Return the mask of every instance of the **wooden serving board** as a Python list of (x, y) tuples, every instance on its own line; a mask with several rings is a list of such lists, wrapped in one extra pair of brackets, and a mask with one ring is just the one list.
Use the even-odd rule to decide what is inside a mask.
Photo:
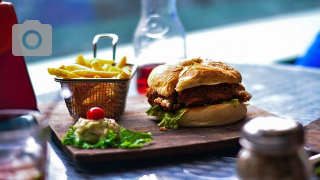
[(144, 148), (132, 149), (111, 148), (107, 149), (80, 149), (70, 146), (64, 146), (60, 143), (69, 126), (75, 124), (75, 120), (70, 116), (68, 111), (64, 102), (60, 102), (55, 108), (50, 109), (50, 104), (38, 106), (41, 112), (50, 112), (49, 124), (53, 132), (53, 136), (56, 141), (70, 158), (77, 162), (87, 162), (106, 161), (132, 159), (152, 157), (163, 156), (186, 153), (191, 153), (218, 149), (228, 147), (238, 146), (238, 140), (241, 135), (241, 128), (246, 121), (258, 116), (274, 116), (274, 115), (255, 106), (248, 106), (248, 112), (246, 117), (242, 120), (232, 124), (217, 127), (199, 128), (186, 128), (180, 127), (176, 130), (168, 129), (165, 131), (160, 131), (154, 117), (148, 116), (144, 112), (150, 107), (145, 96), (133, 96), (128, 98), (125, 113), (117, 122), (120, 125), (128, 129), (139, 132), (151, 132), (154, 139), (150, 143), (144, 144)]
[(320, 134), (320, 118), (308, 124), (304, 127), (305, 135), (305, 147), (312, 152), (316, 153), (320, 153), (320, 140), (319, 142)]

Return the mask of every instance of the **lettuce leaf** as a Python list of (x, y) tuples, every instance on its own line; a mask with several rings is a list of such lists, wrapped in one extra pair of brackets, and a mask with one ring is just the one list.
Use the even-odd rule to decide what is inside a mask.
[(146, 112), (148, 115), (153, 116), (158, 116), (159, 113), (164, 112), (160, 107), (159, 105), (155, 105), (157, 106), (153, 106), (149, 108)]
[[(175, 112), (167, 112), (161, 109), (162, 108), (158, 105), (151, 107), (145, 112), (149, 115), (152, 116), (156, 116), (159, 121), (160, 119), (160, 123), (158, 123), (158, 126), (162, 127), (163, 126), (167, 128), (176, 129), (178, 128), (178, 121), (186, 111), (187, 109), (188, 108), (184, 108), (179, 110)], [(221, 102), (224, 104), (228, 103), (235, 104), (235, 105), (239, 103), (238, 99), (233, 99), (229, 101)], [(210, 105), (205, 105), (208, 106)]]
[(163, 117), (162, 115), (162, 119), (161, 122), (157, 125), (161, 127), (163, 126), (167, 128), (176, 129), (178, 128), (178, 121), (182, 116), (187, 109), (188, 108), (184, 108), (179, 110), (174, 113), (164, 113)]
[(231, 99), (233, 100), (223, 102), (223, 104), (230, 103), (236, 105), (240, 102), (239, 101), (238, 99)]
[(76, 137), (74, 133), (74, 127), (70, 126), (63, 139), (62, 142), (63, 145), (71, 145), (78, 148), (88, 149), (97, 148), (101, 148), (101, 149), (118, 147), (119, 148), (135, 148), (139, 147), (139, 148), (143, 147), (143, 143), (149, 142), (153, 139), (151, 135), (151, 133), (143, 133), (131, 131), (122, 127), (120, 130), (119, 134), (119, 138), (117, 138), (118, 134), (113, 132), (112, 130), (109, 130), (108, 136), (109, 137), (100, 139), (100, 140), (93, 144), (85, 142), (85, 141), (80, 138)]
[(120, 132), (120, 147), (123, 148), (127, 148), (142, 147), (142, 144), (148, 142), (152, 140), (151, 133), (139, 133), (131, 131), (127, 129), (122, 129)]
[(150, 108), (146, 111), (147, 114), (151, 116), (157, 116), (157, 119), (160, 120), (160, 123), (158, 123), (158, 126), (162, 127), (163, 126), (167, 128), (176, 129), (178, 128), (178, 121), (187, 109), (188, 108), (184, 108), (177, 111), (175, 113), (171, 112), (167, 112), (162, 110), (159, 105), (157, 105)]

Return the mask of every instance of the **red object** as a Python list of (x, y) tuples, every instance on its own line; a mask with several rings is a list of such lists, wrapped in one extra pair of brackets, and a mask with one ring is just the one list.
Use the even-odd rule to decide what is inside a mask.
[(139, 94), (144, 95), (146, 94), (146, 89), (149, 87), (147, 81), (149, 75), (152, 70), (157, 66), (163, 64), (163, 63), (155, 64), (149, 64), (141, 66), (137, 69), (137, 89)]
[(3, 2), (0, 0), (0, 68), (1, 66), (0, 75), (0, 109), (24, 109), (37, 110), (37, 106), (36, 99), (31, 82), (29, 76), (26, 64), (23, 56), (14, 56), (12, 53), (12, 27), (14, 24), (18, 24), (16, 14), (14, 8), (12, 4), (8, 2)]
[(104, 110), (98, 107), (94, 107), (90, 108), (87, 112), (87, 119), (93, 120), (97, 120), (105, 118), (105, 114)]

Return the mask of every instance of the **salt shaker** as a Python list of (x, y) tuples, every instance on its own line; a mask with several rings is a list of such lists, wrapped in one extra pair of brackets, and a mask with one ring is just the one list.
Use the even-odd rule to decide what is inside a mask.
[(242, 148), (239, 153), (236, 165), (238, 175), (240, 179), (246, 180), (253, 179), (253, 180), (266, 179), (270, 180), (281, 179), (300, 180), (311, 179), (312, 175), (312, 165), (308, 159), (308, 155), (303, 147), (304, 143), (304, 134), (302, 126), (298, 123), (294, 121), (277, 117), (261, 117), (254, 119), (245, 124), (242, 130), (243, 136), (240, 141)]
[(137, 77), (137, 86), (139, 94), (145, 94), (145, 90), (148, 86), (147, 81), (148, 76), (152, 69), (158, 65), (175, 60), (186, 58), (186, 50), (185, 31), (179, 19), (176, 8), (176, 0), (141, 0), (141, 15), (140, 20), (135, 32), (133, 42), (137, 66), (138, 64)]

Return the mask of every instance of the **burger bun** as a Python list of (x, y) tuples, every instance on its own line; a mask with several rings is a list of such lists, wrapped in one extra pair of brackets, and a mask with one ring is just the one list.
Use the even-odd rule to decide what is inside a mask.
[(197, 107), (187, 108), (187, 110), (186, 111), (178, 121), (178, 125), (182, 127), (200, 127), (219, 126), (233, 123), (238, 121), (242, 119), (246, 116), (247, 112), (247, 106), (241, 103), (233, 104), (235, 103), (221, 103), (223, 104), (218, 104), (214, 105)]
[(185, 61), (179, 63), (175, 64), (166, 64), (158, 66), (152, 70), (148, 78), (148, 86), (159, 93), (161, 95), (167, 97), (171, 95), (175, 92), (194, 87), (204, 85), (216, 85), (222, 83), (241, 83), (242, 79), (241, 74), (237, 70), (230, 66), (224, 63), (220, 62), (216, 62), (210, 59), (205, 59), (198, 58)]

